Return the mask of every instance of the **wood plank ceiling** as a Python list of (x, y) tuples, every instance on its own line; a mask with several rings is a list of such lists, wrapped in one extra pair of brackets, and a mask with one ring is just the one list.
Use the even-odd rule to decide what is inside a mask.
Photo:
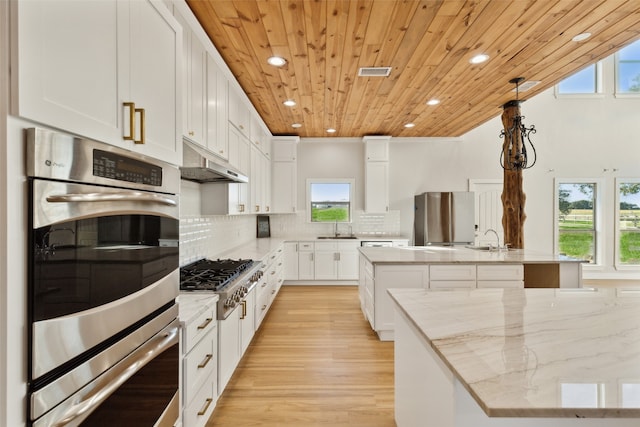
[[(459, 136), (501, 113), (501, 105), (516, 97), (510, 80), (521, 76), (540, 83), (527, 92), (520, 92), (520, 99), (525, 100), (554, 85), (568, 75), (611, 54), (640, 37), (640, 0), (236, 0), (187, 0), (188, 4), (272, 133), (276, 135), (359, 137), (366, 135), (390, 135), (396, 137), (436, 137)], [(392, 67), (389, 77), (358, 77), (358, 67)], [(280, 69), (267, 64), (267, 58), (273, 55), (284, 57), (289, 62)], [(476, 65), (469, 64), (470, 57), (481, 53), (489, 55), (489, 61)], [(585, 32), (593, 34), (586, 41), (574, 42), (572, 37)], [(432, 97), (441, 100), (437, 106), (425, 105)], [(291, 108), (282, 104), (289, 98), (298, 104)], [(412, 129), (403, 127), (408, 122), (416, 124)], [(298, 130), (291, 127), (293, 123), (303, 124)], [(325, 132), (329, 127), (338, 130), (332, 134)]]

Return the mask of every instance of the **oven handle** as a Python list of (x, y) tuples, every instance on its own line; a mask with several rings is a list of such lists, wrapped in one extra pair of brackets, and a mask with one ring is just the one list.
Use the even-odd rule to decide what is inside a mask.
[(86, 395), (79, 401), (73, 405), (62, 415), (61, 419), (55, 420), (51, 426), (58, 427), (62, 427), (70, 423), (79, 417), (83, 417), (89, 414), (123, 384), (150, 361), (163, 352), (178, 342), (179, 330), (179, 326), (175, 320), (174, 322), (146, 343), (142, 345), (110, 370), (103, 374), (106, 384), (96, 384), (96, 389), (95, 393), (90, 393)]
[(68, 194), (47, 196), (46, 201), (53, 203), (70, 203), (93, 202), (116, 201), (136, 201), (158, 203), (173, 206), (177, 206), (177, 202), (170, 198), (162, 195), (131, 191), (124, 192), (87, 193), (72, 193)]

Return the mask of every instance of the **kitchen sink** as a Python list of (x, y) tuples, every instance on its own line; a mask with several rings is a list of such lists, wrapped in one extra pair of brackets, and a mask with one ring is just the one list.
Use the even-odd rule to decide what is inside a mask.
[(341, 239), (339, 240), (346, 239), (358, 239), (358, 237), (356, 236), (318, 236), (317, 239)]

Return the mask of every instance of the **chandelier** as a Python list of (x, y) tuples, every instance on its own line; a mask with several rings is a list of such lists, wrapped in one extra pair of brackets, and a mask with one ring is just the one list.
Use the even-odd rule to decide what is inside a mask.
[[(511, 126), (501, 131), (500, 138), (504, 138), (500, 159), (500, 164), (503, 169), (516, 171), (531, 168), (535, 163), (537, 158), (535, 148), (530, 139), (530, 133), (536, 133), (535, 126), (526, 127), (522, 121), (525, 117), (518, 114), (514, 116)], [(518, 77), (508, 81), (516, 86), (516, 100), (510, 101), (504, 105), (504, 108), (511, 107), (519, 107), (520, 103), (518, 96), (518, 86), (524, 79), (524, 77)]]

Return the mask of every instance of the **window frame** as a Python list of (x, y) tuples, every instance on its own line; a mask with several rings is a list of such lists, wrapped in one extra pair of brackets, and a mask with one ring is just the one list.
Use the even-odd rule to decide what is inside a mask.
[(604, 69), (602, 60), (583, 68), (562, 80), (570, 78), (576, 74), (591, 66), (595, 66), (595, 92), (583, 93), (564, 93), (560, 92), (560, 83), (554, 85), (554, 94), (557, 99), (569, 99), (592, 98), (604, 98), (604, 81), (603, 77)]
[(353, 224), (353, 214), (354, 210), (353, 208), (355, 201), (355, 179), (351, 178), (307, 178), (306, 183), (306, 211), (307, 209), (306, 219), (307, 223), (314, 224), (335, 224), (335, 221), (327, 221), (321, 222), (312, 220), (311, 195), (311, 190), (312, 184), (349, 184), (349, 221), (337, 221), (338, 224)]
[(594, 227), (594, 258), (593, 263), (585, 263), (582, 268), (591, 269), (603, 269), (602, 261), (604, 256), (603, 228), (605, 223), (604, 203), (605, 197), (604, 181), (600, 178), (554, 178), (554, 199), (553, 218), (554, 230), (554, 254), (560, 254), (559, 239), (560, 235), (559, 224), (559, 184), (595, 184), (593, 205), (594, 207), (593, 219)]
[[(620, 61), (619, 57), (620, 55), (618, 50), (614, 55), (614, 96), (617, 98), (640, 98), (640, 91), (636, 92), (626, 92), (620, 91), (619, 78), (619, 73)], [(636, 44), (636, 43), (640, 44), (640, 39), (630, 44), (631, 45)], [(640, 57), (634, 62), (640, 63)]]
[(640, 183), (640, 178), (625, 178), (615, 177), (615, 199), (614, 206), (615, 204), (614, 217), (615, 228), (614, 247), (614, 268), (617, 270), (640, 270), (640, 263), (636, 264), (624, 264), (620, 262), (620, 242), (621, 234), (619, 217), (620, 211), (620, 185), (623, 183)]

